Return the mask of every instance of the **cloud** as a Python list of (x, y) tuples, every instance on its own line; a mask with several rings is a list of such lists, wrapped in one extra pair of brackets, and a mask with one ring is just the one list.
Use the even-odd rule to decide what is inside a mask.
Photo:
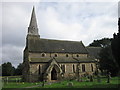
[[(90, 3), (55, 3), (54, 5), (48, 4), (50, 3), (42, 3), (42, 9), (40, 6), (39, 9), (40, 9), (37, 15), (42, 17), (38, 17), (40, 31), (41, 37), (59, 39), (65, 40), (69, 40), (80, 41), (81, 40), (87, 45), (95, 39), (99, 39), (105, 37), (112, 37), (113, 32), (117, 32), (117, 3), (92, 3), (88, 2)], [(47, 4), (47, 6), (45, 5)]]
[(118, 3), (118, 17), (120, 17), (120, 0)]
[(80, 41), (82, 40), (85, 45), (87, 45), (96, 39), (100, 39), (106, 37), (112, 37), (112, 33), (117, 32), (117, 3), (111, 3), (103, 2), (105, 3), (83, 2), (78, 3), (72, 2), (69, 3), (65, 2), (53, 3), (49, 2), (31, 3), (16, 3), (10, 2), (12, 3), (3, 3), (3, 10), (2, 14), (3, 18), (2, 27), (2, 61), (5, 62), (9, 61), (13, 63), (14, 65), (15, 66), (22, 62), (23, 56), (23, 50), (25, 46), (26, 41), (25, 43), (27, 33), (27, 29), (30, 21), (31, 15), (31, 10), (33, 5), (35, 5), (36, 11), (37, 20), (39, 29), (39, 33), (41, 38), (54, 39), (65, 40)]
[(11, 62), (14, 66), (18, 65), (18, 64), (23, 62), (23, 58), (22, 57), (23, 53), (23, 49), (25, 48), (11, 45), (6, 45), (8, 46), (3, 46), (2, 49), (2, 58), (3, 62), (2, 60), (3, 64), (5, 62)]

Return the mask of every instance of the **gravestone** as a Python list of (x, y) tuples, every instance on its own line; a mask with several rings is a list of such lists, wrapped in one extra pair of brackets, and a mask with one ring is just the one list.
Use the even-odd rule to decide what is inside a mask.
[(72, 87), (73, 85), (72, 81), (71, 83), (70, 81), (67, 85), (68, 87)]

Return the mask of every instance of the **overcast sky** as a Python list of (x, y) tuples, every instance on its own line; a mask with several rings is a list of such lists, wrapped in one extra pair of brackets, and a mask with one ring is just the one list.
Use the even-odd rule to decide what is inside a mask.
[(25, 47), (25, 42), (28, 28), (31, 16), (32, 8), (33, 4), (35, 8), (37, 20), (39, 30), (40, 38), (55, 39), (61, 40), (82, 41), (84, 44), (86, 46), (92, 42), (94, 40), (100, 39), (105, 37), (108, 38), (112, 38), (113, 32), (117, 33), (118, 29), (117, 27), (118, 15), (118, 3), (116, 2), (76, 2), (78, 3), (72, 2), (44, 2), (32, 3), (28, 2), (24, 3), (10, 2), (6, 2), (2, 4), (2, 47), (0, 44), (0, 48), (2, 48), (2, 63), (10, 61), (15, 66), (22, 62), (23, 60), (23, 51)]

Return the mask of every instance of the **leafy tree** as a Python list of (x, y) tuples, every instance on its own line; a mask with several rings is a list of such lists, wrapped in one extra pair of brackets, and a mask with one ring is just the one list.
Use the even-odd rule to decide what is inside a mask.
[(116, 35), (114, 32), (113, 36), (112, 45), (111, 44), (112, 48), (112, 52), (117, 63), (119, 67), (119, 76), (120, 74), (120, 18), (119, 16), (118, 27), (118, 33)]
[(104, 38), (99, 40), (95, 40), (90, 44), (89, 45), (89, 46), (100, 47), (102, 48), (99, 54), (100, 59), (99, 57), (100, 61), (100, 69), (103, 70), (108, 70), (106, 71), (111, 72), (112, 77), (113, 76), (117, 75), (118, 69), (118, 67), (113, 57), (111, 47), (112, 38)]
[(109, 46), (112, 40), (112, 38), (104, 38), (99, 40), (95, 40), (90, 44), (89, 45), (89, 46), (100, 47), (106, 47), (108, 44)]
[(10, 76), (14, 75), (15, 69), (10, 62), (8, 62), (3, 64), (2, 65), (2, 76)]
[(20, 63), (15, 71), (15, 75), (22, 75), (23, 65), (24, 64)]
[(100, 55), (100, 69), (102, 70), (106, 70), (111, 73), (112, 76), (116, 76), (118, 72), (119, 68), (118, 70), (118, 66), (117, 66), (112, 54), (111, 45), (107, 45), (106, 47), (103, 47), (99, 55)]

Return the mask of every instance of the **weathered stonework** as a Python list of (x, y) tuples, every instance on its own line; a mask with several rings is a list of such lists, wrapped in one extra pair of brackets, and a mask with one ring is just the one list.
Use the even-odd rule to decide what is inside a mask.
[(28, 29), (28, 34), (26, 40), (26, 46), (24, 52), (24, 58), (23, 65), (24, 63), (23, 76), (23, 80), (27, 82), (31, 82), (44, 81), (42, 80), (49, 81), (57, 81), (65, 79), (71, 79), (79, 77), (77, 76), (82, 76), (87, 75), (85, 74), (92, 75), (96, 70), (96, 63), (95, 58), (91, 58), (86, 48), (83, 44), (82, 42), (70, 41), (63, 41), (57, 40), (43, 39), (39, 37), (37, 25), (34, 8), (33, 9), (30, 25)]

